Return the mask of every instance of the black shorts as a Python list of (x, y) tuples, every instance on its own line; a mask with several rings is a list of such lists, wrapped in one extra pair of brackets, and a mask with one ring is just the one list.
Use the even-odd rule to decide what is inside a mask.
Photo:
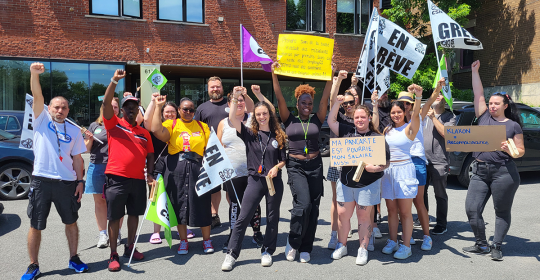
[(121, 218), (125, 215), (125, 211), (127, 208), (127, 214), (131, 216), (137, 216), (144, 215), (146, 208), (147, 198), (146, 185), (146, 181), (142, 179), (138, 179), (128, 178), (116, 175), (106, 174), (105, 196), (107, 205), (107, 218), (110, 222)]
[(47, 218), (50, 212), (51, 202), (53, 202), (61, 219), (64, 224), (74, 224), (78, 219), (78, 211), (81, 206), (81, 202), (77, 202), (78, 196), (74, 196), (77, 185), (77, 181), (67, 181), (33, 176), (33, 178), (29, 195), (29, 202), (27, 210), (28, 217), (30, 218), (32, 228), (39, 230), (45, 230)]

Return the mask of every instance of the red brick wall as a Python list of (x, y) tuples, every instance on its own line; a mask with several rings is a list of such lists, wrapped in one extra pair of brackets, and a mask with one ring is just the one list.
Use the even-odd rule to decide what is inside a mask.
[[(194, 26), (152, 22), (157, 19), (156, 0), (143, 0), (142, 12), (144, 21), (138, 21), (92, 18), (85, 17), (89, 12), (89, 1), (71, 0), (12, 1), (0, 0), (0, 56), (49, 58), (100, 61), (135, 61), (139, 63), (154, 63), (178, 65), (229, 67), (240, 67), (239, 47), (240, 39), (239, 23), (243, 23), (269, 55), (275, 59), (278, 37), (286, 28), (286, 0), (247, 0), (241, 1), (205, 0), (205, 23), (210, 26)], [(354, 36), (335, 36), (335, 61), (340, 69), (355, 70), (364, 37)], [(336, 0), (328, 0), (326, 4), (326, 30), (334, 39), (336, 12)], [(254, 62), (244, 67), (261, 67)], [(224, 16), (224, 22), (220, 23), (216, 20), (220, 16)], [(150, 48), (150, 52), (146, 54), (146, 48)]]
[[(536, 83), (540, 82), (540, 37), (538, 33), (540, 29), (540, 14), (540, 1), (520, 0), (482, 0), (482, 5), (476, 14), (476, 26), (473, 34), (482, 42), (484, 50), (474, 52), (474, 58), (481, 61), (480, 73), (484, 87)], [(458, 88), (472, 88), (470, 72), (454, 75), (454, 81)]]

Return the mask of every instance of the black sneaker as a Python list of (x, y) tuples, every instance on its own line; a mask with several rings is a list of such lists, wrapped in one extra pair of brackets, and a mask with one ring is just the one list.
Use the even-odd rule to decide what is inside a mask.
[(216, 227), (220, 227), (221, 225), (221, 224), (220, 220), (219, 215), (215, 214), (217, 215), (213, 216), (212, 217), (211, 229), (214, 229)]
[(422, 227), (420, 222), (419, 219), (416, 219), (414, 222), (413, 226), (415, 227), (413, 228), (420, 228)]
[(436, 235), (441, 235), (447, 232), (447, 228), (445, 227), (439, 226), (441, 225), (437, 225), (432, 229), (432, 233)]
[(503, 260), (503, 256), (502, 252), (501, 247), (502, 246), (498, 245), (493, 244), (491, 247), (491, 259), (495, 261), (501, 261)]
[(474, 246), (464, 247), (463, 246), (462, 250), (467, 253), (478, 254), (486, 254), (490, 253), (491, 249), (489, 246), (480, 246), (476, 244)]
[(257, 245), (258, 248), (262, 248), (264, 239), (262, 234), (259, 230), (258, 232), (254, 233), (253, 237), (252, 242)]

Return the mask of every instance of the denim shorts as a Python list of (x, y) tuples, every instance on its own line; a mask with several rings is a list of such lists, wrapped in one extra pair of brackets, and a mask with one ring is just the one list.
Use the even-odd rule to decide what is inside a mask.
[(102, 194), (104, 185), (106, 180), (105, 175), (106, 163), (101, 163), (97, 164), (93, 163), (90, 163), (88, 169), (87, 173), (87, 177), (84, 194)]
[(418, 157), (412, 157), (412, 162), (414, 163), (416, 171), (416, 176), (418, 181), (419, 181), (418, 185), (420, 186), (424, 186), (426, 185), (427, 177), (427, 172), (426, 163), (422, 158)]
[(378, 180), (369, 185), (362, 188), (353, 188), (343, 185), (340, 181), (337, 185), (336, 192), (336, 200), (339, 202), (355, 202), (359, 205), (364, 206), (370, 206), (375, 205), (380, 203), (381, 197), (381, 179)]

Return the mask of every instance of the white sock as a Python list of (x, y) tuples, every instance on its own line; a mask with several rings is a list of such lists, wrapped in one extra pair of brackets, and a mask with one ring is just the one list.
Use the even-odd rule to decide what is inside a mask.
[(100, 234), (104, 234), (107, 235), (107, 230), (102, 230), (101, 229)]

